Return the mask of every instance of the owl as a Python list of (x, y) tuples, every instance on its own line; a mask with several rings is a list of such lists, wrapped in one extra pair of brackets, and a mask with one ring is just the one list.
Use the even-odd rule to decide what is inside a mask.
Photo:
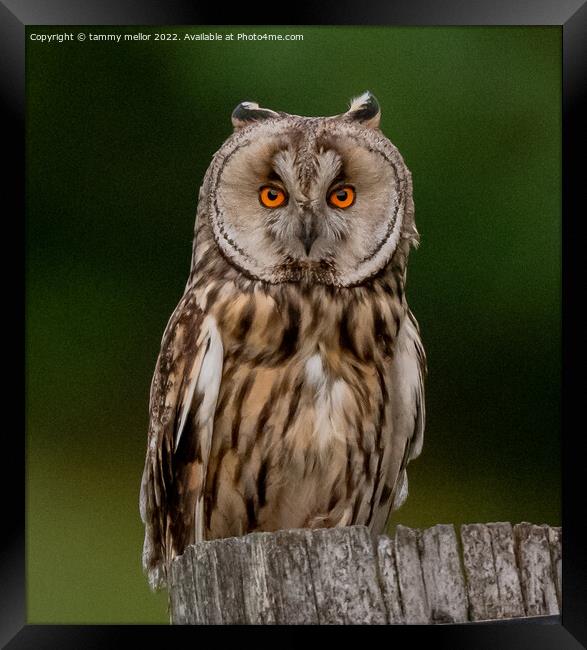
[(348, 112), (328, 117), (304, 117), (262, 108), (254, 102), (242, 102), (232, 113), (233, 132), (214, 155), (200, 190), (190, 271), (184, 293), (165, 329), (150, 391), (150, 418), (146, 458), (140, 492), (140, 513), (145, 526), (143, 566), (153, 589), (166, 585), (169, 563), (193, 542), (282, 529), (367, 525), (375, 535), (383, 531), (390, 513), (401, 505), (407, 494), (406, 464), (421, 453), (425, 417), (423, 383), (427, 364), (416, 321), (407, 304), (405, 289), (408, 253), (419, 237), (415, 226), (411, 175), (397, 149), (380, 131), (380, 104), (368, 91), (352, 101)]

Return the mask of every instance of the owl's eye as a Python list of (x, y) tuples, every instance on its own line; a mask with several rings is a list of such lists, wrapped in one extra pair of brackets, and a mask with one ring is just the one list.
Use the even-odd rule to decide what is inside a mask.
[(353, 204), (356, 196), (356, 193), (353, 187), (348, 185), (339, 187), (330, 192), (328, 198), (328, 202), (333, 206), (339, 208), (348, 208)]
[(282, 205), (286, 202), (287, 198), (285, 191), (274, 186), (263, 186), (259, 192), (259, 198), (262, 205), (268, 208), (276, 208)]

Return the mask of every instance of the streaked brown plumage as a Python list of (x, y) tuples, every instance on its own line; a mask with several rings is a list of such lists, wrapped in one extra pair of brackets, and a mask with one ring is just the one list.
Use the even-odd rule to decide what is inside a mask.
[[(420, 453), (424, 426), (423, 379), (426, 362), (416, 323), (406, 303), (404, 288), (408, 251), (418, 237), (413, 220), (410, 175), (393, 145), (378, 131), (379, 109), (372, 95), (363, 95), (345, 115), (328, 118), (303, 118), (267, 111), (250, 104), (240, 105), (232, 116), (237, 131), (216, 154), (201, 189), (191, 273), (184, 294), (165, 331), (151, 389), (149, 442), (141, 490), (141, 514), (146, 527), (143, 563), (153, 587), (165, 584), (167, 564), (194, 540), (240, 535), (256, 530), (364, 524), (381, 533), (392, 508), (398, 508), (407, 493), (406, 464)], [(366, 215), (367, 224), (347, 225), (347, 216), (321, 209), (319, 199), (337, 174), (357, 188), (356, 215)], [(270, 211), (247, 203), (247, 182), (255, 189), (273, 172), (286, 187), (292, 204), (280, 223)], [(352, 228), (373, 228), (373, 236), (358, 244)], [(301, 253), (299, 240), (307, 238), (310, 219), (314, 233), (308, 254)], [(257, 209), (269, 225), (260, 232), (252, 226)], [(371, 168), (383, 156), (390, 171)], [(238, 151), (256, 145), (254, 157)], [(233, 213), (246, 214), (254, 215), (240, 221)], [(380, 188), (373, 178), (392, 183)]]

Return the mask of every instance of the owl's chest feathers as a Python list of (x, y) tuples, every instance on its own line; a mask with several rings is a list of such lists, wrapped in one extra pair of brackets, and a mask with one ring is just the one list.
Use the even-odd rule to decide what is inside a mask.
[[(296, 284), (271, 285), (249, 281), (245, 283), (222, 280), (214, 281), (197, 291), (197, 301), (204, 313), (213, 317), (222, 336), (225, 351), (229, 356), (238, 355), (242, 362), (252, 361), (263, 364), (274, 365), (295, 355), (311, 356), (318, 349), (329, 357), (342, 354), (359, 363), (369, 363), (378, 355), (392, 357), (394, 342), (406, 310), (400, 279), (390, 274), (365, 287), (335, 288), (324, 285), (306, 287)], [(331, 362), (336, 365), (336, 360), (332, 357)]]
[(337, 447), (344, 451), (350, 444), (367, 450), (376, 444), (376, 430), (381, 428), (385, 412), (385, 397), (391, 387), (387, 385), (395, 338), (406, 308), (400, 299), (389, 293), (389, 286), (334, 291), (327, 287), (315, 287), (304, 292), (298, 285), (254, 286), (244, 291), (230, 284), (206, 289), (216, 298), (209, 302), (202, 294), (201, 301), (206, 310), (215, 320), (223, 342), (224, 356), (223, 374), (214, 429), (216, 444), (245, 454), (251, 439), (261, 433), (268, 449), (275, 446), (277, 440), (290, 450), (290, 459), (302, 459), (309, 448), (317, 448), (324, 452)]

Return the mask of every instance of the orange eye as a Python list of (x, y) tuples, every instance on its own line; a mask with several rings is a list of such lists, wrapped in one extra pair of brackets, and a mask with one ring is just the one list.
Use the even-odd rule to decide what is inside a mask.
[(339, 208), (347, 208), (353, 204), (356, 196), (354, 188), (347, 185), (335, 189), (328, 195), (328, 202), (333, 206)]
[(259, 198), (262, 205), (268, 208), (275, 208), (281, 206), (286, 202), (287, 196), (285, 192), (281, 189), (273, 186), (263, 186), (259, 192)]

